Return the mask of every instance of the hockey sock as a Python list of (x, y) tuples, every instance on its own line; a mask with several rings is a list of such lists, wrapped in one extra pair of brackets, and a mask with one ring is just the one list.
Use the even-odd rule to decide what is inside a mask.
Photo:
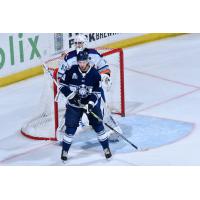
[(63, 150), (68, 152), (70, 147), (72, 143), (73, 135), (64, 134), (62, 146), (63, 146)]
[(68, 152), (70, 147), (72, 143), (73, 137), (75, 133), (77, 128), (75, 127), (76, 128), (72, 127), (67, 127), (66, 132), (63, 137), (63, 143), (62, 147), (63, 145), (63, 150)]
[(104, 129), (103, 131), (97, 133), (97, 136), (100, 143), (103, 148), (103, 149), (108, 148), (109, 148), (108, 138), (106, 133)]

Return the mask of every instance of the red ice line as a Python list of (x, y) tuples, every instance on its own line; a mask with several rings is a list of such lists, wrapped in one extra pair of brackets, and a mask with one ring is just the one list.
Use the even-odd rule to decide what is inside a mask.
[(157, 103), (149, 106), (145, 108), (135, 112), (135, 114), (148, 110), (158, 106), (162, 104), (168, 103), (169, 102), (183, 97), (189, 95), (193, 93), (195, 93), (195, 92), (200, 90), (200, 88), (193, 90), (189, 92), (179, 95), (163, 101)]
[(13, 159), (20, 156), (25, 155), (29, 153), (44, 147), (49, 145), (53, 143), (47, 143), (49, 144), (45, 144), (38, 147), (33, 148), (27, 151), (14, 155), (4, 159), (1, 161), (0, 160), (0, 164), (4, 164), (5, 162)]
[(126, 68), (127, 70), (140, 74), (144, 75), (158, 79), (166, 81), (177, 84), (189, 87), (191, 87), (195, 88), (200, 89), (200, 86), (192, 85), (193, 84), (188, 84), (183, 82), (172, 80), (159, 76), (148, 73), (135, 70), (134, 69)]
[(189, 92), (179, 95), (163, 101), (157, 103), (147, 107), (133, 113), (135, 114), (145, 111), (166, 103), (183, 97), (191, 94), (195, 92), (200, 90), (200, 86), (192, 85), (193, 84), (188, 84), (183, 82), (172, 80), (162, 77), (148, 73), (135, 70), (134, 69), (126, 68), (127, 70), (140, 74), (158, 79), (169, 82), (176, 84), (177, 84), (189, 87), (195, 88), (196, 89)]

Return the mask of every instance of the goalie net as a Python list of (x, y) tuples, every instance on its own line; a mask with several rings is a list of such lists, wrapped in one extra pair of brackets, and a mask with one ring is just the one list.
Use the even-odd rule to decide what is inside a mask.
[[(65, 104), (65, 98), (59, 98), (58, 102), (54, 101), (57, 94), (57, 87), (49, 73), (57, 80), (57, 74), (59, 62), (61, 61), (62, 57), (60, 56), (44, 62), (47, 68), (48, 68), (48, 72), (44, 69), (43, 84), (43, 89), (38, 107), (33, 115), (31, 119), (26, 122), (21, 129), (21, 133), (25, 136), (32, 139), (41, 140), (57, 140), (57, 131), (58, 127), (61, 127), (64, 122)], [(112, 86), (109, 92), (104, 90), (108, 107), (111, 112), (125, 117), (124, 79), (124, 57), (122, 49), (97, 49), (98, 51), (108, 63), (111, 70)]]

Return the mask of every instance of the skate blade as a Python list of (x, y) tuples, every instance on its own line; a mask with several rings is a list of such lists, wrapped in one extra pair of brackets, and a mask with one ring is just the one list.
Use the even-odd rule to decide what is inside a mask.
[(67, 164), (67, 160), (62, 160), (63, 165), (64, 164)]
[(107, 161), (111, 161), (113, 156), (109, 157), (111, 158), (106, 158)]

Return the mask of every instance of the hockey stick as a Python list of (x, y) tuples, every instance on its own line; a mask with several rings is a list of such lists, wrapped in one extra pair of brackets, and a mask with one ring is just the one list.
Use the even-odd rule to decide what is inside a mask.
[(58, 83), (57, 82), (53, 76), (48, 69), (48, 68), (44, 62), (42, 65), (44, 69), (51, 77), (56, 86), (58, 87)]
[(52, 79), (57, 88), (57, 93), (55, 97), (55, 102), (58, 102), (59, 94), (60, 96), (60, 91), (59, 84), (51, 73), (48, 69), (48, 66), (47, 68), (45, 61), (42, 65), (44, 70), (47, 72)]
[(104, 123), (102, 119), (93, 112), (89, 112), (99, 121), (102, 122), (109, 128), (117, 134), (123, 139), (127, 142), (133, 147), (137, 150), (138, 150), (138, 147), (135, 145), (123, 135), (117, 131), (109, 125), (106, 123)]

